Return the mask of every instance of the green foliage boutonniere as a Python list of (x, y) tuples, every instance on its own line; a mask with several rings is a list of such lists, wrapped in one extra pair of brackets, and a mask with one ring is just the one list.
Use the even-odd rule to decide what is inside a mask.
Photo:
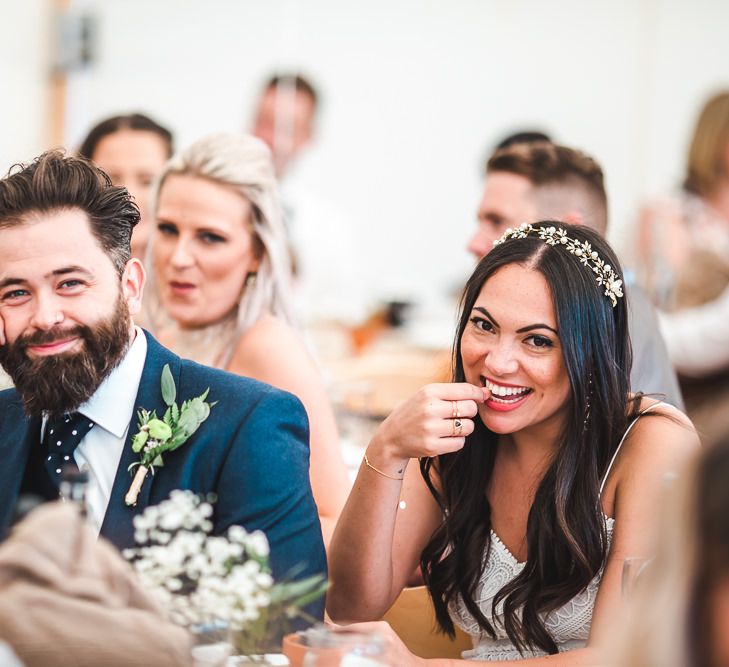
[(135, 505), (141, 488), (148, 472), (154, 473), (154, 467), (164, 466), (163, 454), (176, 449), (186, 442), (189, 438), (209, 416), (211, 408), (216, 404), (206, 402), (209, 388), (200, 396), (186, 401), (179, 408), (176, 402), (176, 388), (169, 365), (165, 364), (161, 376), (161, 392), (163, 400), (168, 407), (161, 419), (157, 417), (156, 411), (140, 409), (138, 413), (139, 429), (132, 441), (132, 450), (140, 455), (140, 460), (128, 466), (130, 472), (136, 468), (136, 473), (125, 499), (126, 505)]

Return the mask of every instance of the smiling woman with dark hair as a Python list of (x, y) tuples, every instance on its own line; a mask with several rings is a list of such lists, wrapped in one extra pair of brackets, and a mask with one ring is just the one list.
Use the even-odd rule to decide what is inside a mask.
[[(329, 614), (339, 622), (377, 620), (390, 607), (419, 563), (442, 630), (452, 635), (456, 624), (471, 635), (475, 646), (463, 658), (488, 661), (527, 660), (521, 664), (541, 664), (549, 654), (568, 651), (558, 664), (579, 664), (595, 659), (594, 638), (618, 611), (622, 559), (649, 553), (644, 530), (652, 522), (663, 473), (677, 468), (698, 443), (690, 422), (676, 408), (629, 392), (631, 353), (619, 262), (606, 242), (589, 228), (548, 221), (509, 230), (478, 266), (466, 286), (455, 344), (453, 383), (427, 386), (387, 418), (371, 442), (331, 545)], [(383, 625), (391, 640), (394, 664), (404, 666), (421, 664)], [(408, 462), (420, 458), (420, 470)]]

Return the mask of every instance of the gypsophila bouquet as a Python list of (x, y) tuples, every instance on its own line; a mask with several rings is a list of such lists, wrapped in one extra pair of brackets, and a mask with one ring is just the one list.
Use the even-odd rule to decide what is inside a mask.
[(224, 536), (212, 536), (213, 498), (204, 499), (189, 491), (173, 491), (169, 499), (156, 506), (149, 507), (134, 519), (136, 548), (124, 550), (124, 555), (132, 564), (142, 583), (165, 606), (174, 622), (187, 627), (215, 624), (229, 628), (231, 640), (240, 653), (261, 653), (270, 648), (287, 630), (288, 620), (305, 615), (301, 608), (321, 596), (327, 590), (324, 577), (312, 577), (294, 582), (275, 583), (270, 573), (268, 540), (261, 531), (248, 532), (240, 526), (231, 526)]

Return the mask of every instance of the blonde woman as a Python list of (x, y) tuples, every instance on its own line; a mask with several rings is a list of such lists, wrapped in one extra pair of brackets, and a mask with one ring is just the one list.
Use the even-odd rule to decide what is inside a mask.
[(285, 231), (269, 149), (259, 140), (250, 136), (218, 134), (204, 138), (176, 155), (165, 165), (153, 198), (155, 225), (147, 258), (150, 274), (146, 317), (162, 341), (181, 356), (269, 383), (299, 396), (308, 413), (311, 433), (311, 481), (326, 543), (349, 491), (348, 479), (340, 450), (334, 417), (320, 373), (294, 327), (289, 289), (291, 277)]
[(645, 206), (638, 220), (637, 266), (645, 289), (661, 312), (660, 323), (670, 358), (679, 374), (687, 412), (701, 434), (713, 440), (729, 426), (729, 358), (723, 338), (716, 333), (729, 316), (729, 90), (723, 90), (709, 99), (700, 112), (688, 150), (683, 187), (677, 196), (654, 201)]
[[(669, 312), (711, 301), (717, 297), (729, 280), (729, 90), (725, 90), (710, 98), (702, 108), (693, 132), (686, 160), (683, 185), (677, 196), (649, 202), (643, 209), (638, 220), (638, 264), (646, 290), (658, 307)], [(714, 278), (711, 285), (705, 284), (697, 273), (700, 269)], [(704, 266), (696, 266), (698, 258)]]
[(660, 543), (656, 559), (648, 565), (637, 582), (629, 621), (625, 623), (625, 635), (613, 664), (622, 667), (726, 667), (729, 663), (729, 500), (729, 438), (725, 438), (721, 443), (702, 452), (688, 473), (680, 481), (665, 509), (660, 532)]

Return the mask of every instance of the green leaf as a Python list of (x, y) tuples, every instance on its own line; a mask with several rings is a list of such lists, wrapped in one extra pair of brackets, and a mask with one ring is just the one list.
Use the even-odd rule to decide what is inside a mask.
[(175, 403), (170, 407), (172, 419), (173, 424), (170, 425), (176, 424), (179, 418), (180, 412), (178, 407), (176, 403)]
[(182, 431), (173, 436), (167, 443), (166, 451), (173, 451), (186, 442), (189, 436), (186, 432)]
[(207, 404), (202, 402), (197, 399), (194, 399), (191, 404), (189, 409), (193, 412), (198, 422), (202, 423), (206, 418), (209, 413), (209, 409), (207, 408)]
[(150, 414), (146, 409), (140, 409), (138, 412), (138, 426), (140, 429), (149, 422)]
[(190, 408), (183, 410), (178, 421), (177, 425), (180, 430), (184, 431), (189, 435), (193, 433), (198, 427), (200, 422), (194, 410)]
[(132, 449), (134, 453), (139, 453), (147, 442), (149, 435), (148, 431), (144, 430), (137, 433), (133, 438), (132, 445)]
[(173, 426), (172, 419), (172, 406), (171, 406), (169, 407), (168, 407), (164, 414), (163, 419), (164, 423), (171, 427)]
[(168, 364), (165, 364), (161, 376), (161, 391), (164, 402), (169, 406), (174, 404), (176, 397), (176, 388), (172, 374)]
[(298, 581), (290, 582), (284, 582), (274, 585), (270, 592), (271, 601), (274, 603), (288, 603), (304, 596), (308, 596), (315, 591), (320, 591), (321, 595), (326, 589), (326, 580), (320, 575), (315, 575)]
[(297, 608), (305, 607), (309, 604), (321, 598), (326, 592), (328, 588), (328, 583), (324, 583), (319, 587), (311, 591), (311, 592), (300, 597), (291, 602), (291, 605)]
[(161, 455), (162, 454), (158, 454), (152, 463), (152, 466), (159, 467), (165, 466)]

